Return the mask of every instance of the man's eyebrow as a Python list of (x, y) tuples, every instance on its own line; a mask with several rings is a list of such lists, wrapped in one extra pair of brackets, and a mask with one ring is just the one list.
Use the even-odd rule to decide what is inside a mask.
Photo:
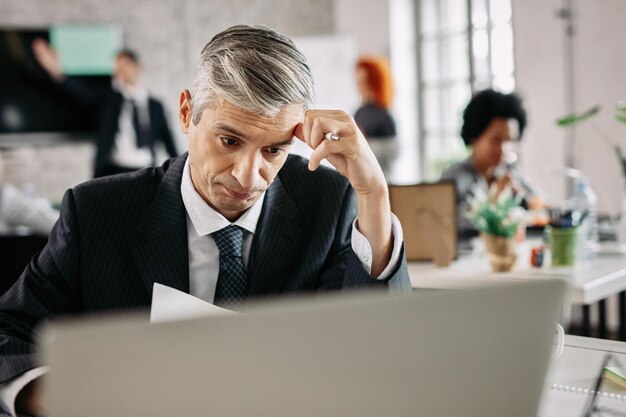
[[(246, 138), (246, 136), (233, 127), (223, 123), (218, 122), (213, 125), (213, 129), (218, 130), (226, 131), (239, 138), (244, 139)], [(286, 140), (268, 145), (266, 146), (272, 147), (281, 146), (285, 146), (293, 144), (295, 138), (291, 137), (291, 138)]]
[(269, 145), (268, 146), (272, 147), (279, 146), (283, 146), (290, 145), (294, 143), (294, 138), (292, 137), (291, 139), (287, 140), (277, 143)]
[(245, 135), (234, 128), (226, 124), (220, 123), (218, 122), (213, 125), (213, 129), (225, 131), (230, 133), (241, 138), (245, 138)]

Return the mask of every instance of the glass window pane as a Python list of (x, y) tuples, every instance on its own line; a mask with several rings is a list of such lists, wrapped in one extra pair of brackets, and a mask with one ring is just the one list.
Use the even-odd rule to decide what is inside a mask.
[[(471, 92), (492, 87), (504, 92), (513, 91), (515, 87), (511, 0), (420, 0), (422, 33), (429, 33), (421, 38), (421, 90), (424, 118), (421, 129), (424, 143), (424, 179), (438, 179), (440, 173), (451, 160), (457, 160), (467, 154), (459, 133), (462, 120), (462, 112), (471, 98)], [(471, 19), (473, 34), (468, 38), (468, 19)], [(469, 81), (469, 65), (473, 65), (474, 80)], [(471, 57), (468, 40), (471, 39)]]
[(462, 114), (465, 107), (469, 102), (471, 97), (471, 91), (469, 83), (461, 83), (452, 87), (450, 91), (450, 107), (452, 111), (452, 116), (455, 121), (454, 125), (454, 131), (458, 133), (462, 122)]
[(436, 31), (438, 27), (437, 10), (437, 0), (421, 0), (420, 3), (420, 31), (422, 34), (427, 33), (432, 33)]
[(423, 40), (422, 44), (421, 59), (422, 79), (426, 82), (432, 82), (440, 79), (442, 75), (439, 66), (439, 41), (435, 39), (433, 40)]
[(441, 90), (442, 96), (442, 130), (447, 132), (451, 131), (453, 126), (457, 123), (456, 118), (456, 109), (451, 108), (451, 87), (447, 87)]
[(494, 76), (509, 74), (513, 73), (514, 69), (512, 28), (508, 25), (501, 25), (496, 27), (492, 30), (491, 39), (492, 54), (491, 52), (492, 61), (491, 65)]
[(466, 0), (440, 0), (442, 21), (442, 29), (453, 32), (467, 30), (468, 23), (467, 6)]
[(423, 96), (423, 110), (424, 118), (423, 122), (425, 130), (433, 131), (441, 128), (441, 105), (440, 90), (433, 88), (422, 88)]
[(435, 181), (439, 179), (443, 171), (455, 162), (460, 160), (467, 156), (468, 152), (465, 147), (462, 141), (458, 135), (447, 135), (427, 136), (426, 157), (426, 180), (431, 181)]
[(442, 131), (449, 135), (457, 136), (459, 133), (462, 117), (462, 112), (469, 99), (471, 92), (467, 82), (460, 82), (462, 83), (457, 83), (441, 90), (442, 98)]
[(488, 35), (486, 30), (476, 30), (472, 37), (474, 76), (477, 79), (490, 78), (491, 71), (489, 59), (489, 42)]
[(471, 5), (472, 9), (472, 25), (476, 28), (483, 28), (487, 26), (488, 20), (488, 16), (486, 4), (487, 0), (473, 0)]
[(513, 75), (499, 75), (494, 77), (493, 86), (496, 89), (504, 93), (509, 93), (515, 91), (515, 80)]
[(441, 143), (441, 136), (435, 133), (425, 134), (425, 149), (426, 161), (433, 161), (440, 151)]
[(508, 23), (511, 19), (511, 13), (512, 15), (511, 6), (511, 0), (489, 0), (489, 4), (490, 10), (491, 20), (494, 25), (505, 23)]
[(485, 60), (488, 58), (489, 48), (489, 44), (488, 35), (486, 30), (475, 30), (472, 36), (472, 41), (473, 55), (475, 60)]
[(476, 78), (476, 79), (474, 83), (474, 91), (480, 91), (491, 87), (491, 77), (487, 76), (488, 77), (484, 77)]
[(475, 62), (474, 74), (475, 80), (489, 80), (493, 77), (492, 76), (489, 70), (489, 66), (487, 61), (482, 61), (480, 62)]
[(460, 79), (468, 79), (469, 75), (469, 67), (468, 52), (467, 37), (464, 35), (458, 35), (442, 40), (442, 66), (441, 70), (445, 79), (459, 80)]

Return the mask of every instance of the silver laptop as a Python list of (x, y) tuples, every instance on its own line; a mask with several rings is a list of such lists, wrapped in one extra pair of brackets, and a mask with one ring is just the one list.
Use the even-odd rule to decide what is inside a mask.
[(452, 290), (418, 292), (407, 296), (367, 295), (330, 297), (316, 300), (298, 300), (252, 308), (244, 314), (151, 325), (143, 318), (98, 319), (52, 323), (44, 329), (40, 344), (43, 362), (51, 367), (46, 379), (44, 403), (50, 417), (172, 416), (271, 417), (313, 416), (318, 417), (512, 416), (536, 416), (552, 345), (555, 326), (565, 286), (561, 281), (516, 281)]

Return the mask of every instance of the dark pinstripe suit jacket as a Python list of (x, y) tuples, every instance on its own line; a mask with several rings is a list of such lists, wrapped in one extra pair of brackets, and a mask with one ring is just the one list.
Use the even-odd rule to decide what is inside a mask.
[[(48, 245), (30, 263), (16, 284), (0, 298), (0, 383), (33, 366), (32, 347), (32, 329), (42, 319), (61, 314), (148, 307), (150, 303), (153, 283), (157, 282), (188, 292), (189, 288), (186, 214), (180, 191), (185, 155), (168, 161), (161, 168), (149, 168), (133, 173), (92, 180), (66, 192), (60, 218), (50, 235)], [(291, 293), (361, 286), (385, 286), (400, 291), (411, 290), (404, 253), (391, 278), (384, 282), (373, 280), (364, 270), (352, 250), (350, 242), (351, 227), (355, 214), (355, 196), (346, 179), (334, 171), (322, 167), (314, 173), (308, 171), (306, 159), (290, 155), (278, 176), (268, 190), (254, 239), (247, 271), (250, 297), (271, 297)]]

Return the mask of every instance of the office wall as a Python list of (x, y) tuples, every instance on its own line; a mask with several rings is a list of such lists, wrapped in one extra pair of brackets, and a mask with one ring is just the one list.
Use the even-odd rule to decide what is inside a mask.
[[(178, 96), (181, 89), (190, 87), (201, 49), (214, 34), (234, 24), (266, 24), (290, 36), (301, 36), (333, 33), (333, 0), (134, 0), (0, 0), (0, 27), (45, 27), (55, 23), (105, 23), (118, 25), (122, 31), (124, 45), (139, 51), (144, 67), (144, 83), (153, 94), (163, 100), (172, 127), (178, 138), (180, 150), (187, 148), (184, 136), (178, 132), (177, 115)], [(34, 152), (20, 152), (10, 157), (12, 166), (19, 167), (25, 153), (38, 158), (28, 163), (31, 168), (14, 170), (9, 179), (19, 185), (26, 182), (34, 183), (41, 194), (54, 200), (60, 199), (59, 191), (89, 178), (93, 151), (87, 146), (55, 146), (53, 159), (45, 149), (38, 149)], [(64, 157), (68, 160), (83, 160), (81, 167), (75, 167), (69, 175), (66, 168), (56, 177), (59, 168), (48, 163)]]
[(623, 52), (623, 39), (626, 29), (623, 23), (626, 19), (626, 2), (619, 0), (574, 0), (573, 75), (573, 90), (567, 84), (568, 71), (564, 20), (558, 18), (558, 12), (563, 4), (563, 0), (513, 0), (513, 15), (517, 85), (524, 98), (529, 114), (529, 126), (522, 145), (521, 159), (525, 170), (532, 181), (542, 186), (555, 202), (562, 201), (566, 196), (566, 183), (561, 176), (552, 173), (553, 167), (566, 165), (566, 151), (573, 145), (567, 131), (555, 125), (556, 118), (568, 113), (570, 106), (568, 95), (573, 95), (573, 107), (577, 113), (598, 104), (602, 106), (601, 114), (576, 126), (573, 153), (575, 166), (584, 170), (590, 177), (599, 199), (600, 212), (616, 213), (620, 210), (623, 196), (623, 182), (618, 161), (611, 147), (616, 144), (626, 151), (626, 126), (613, 120), (615, 103), (626, 99), (626, 56)]
[(351, 36), (354, 40), (359, 54), (376, 54), (390, 57), (390, 37), (389, 0), (333, 0), (334, 28), (336, 33)]

